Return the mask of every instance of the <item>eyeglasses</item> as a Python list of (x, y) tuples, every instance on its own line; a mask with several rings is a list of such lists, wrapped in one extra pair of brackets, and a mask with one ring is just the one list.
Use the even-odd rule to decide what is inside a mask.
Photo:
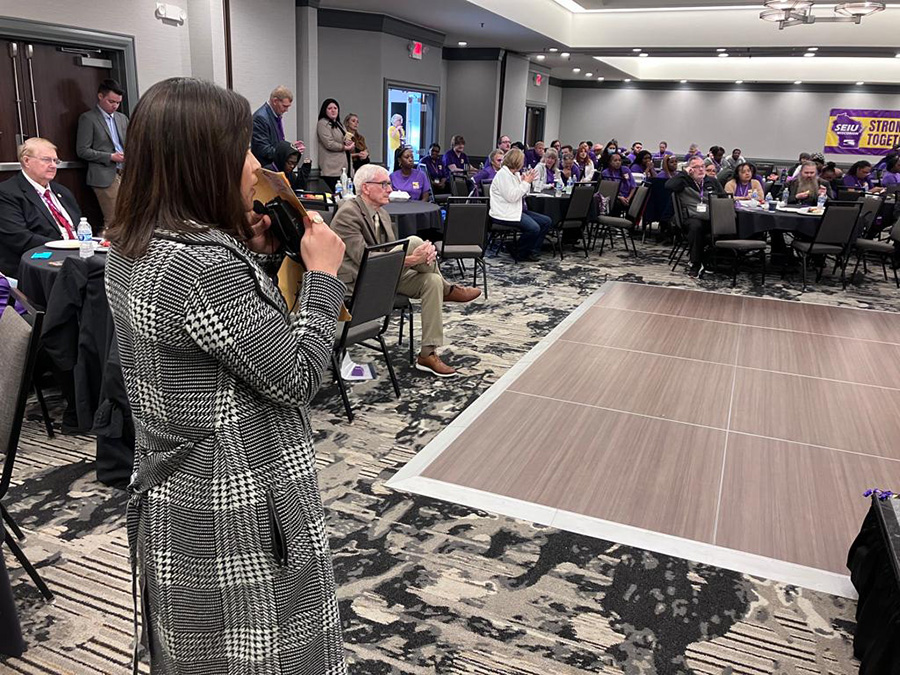
[(57, 165), (61, 164), (61, 160), (57, 158), (45, 157), (40, 157), (28, 156), (45, 164), (52, 164)]
[(388, 189), (392, 188), (392, 183), (389, 181), (367, 181), (366, 184), (380, 185), (384, 189)]

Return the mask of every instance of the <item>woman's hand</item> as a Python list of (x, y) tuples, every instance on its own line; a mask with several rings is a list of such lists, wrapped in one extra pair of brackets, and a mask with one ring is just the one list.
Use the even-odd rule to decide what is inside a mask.
[(321, 216), (317, 212), (304, 218), (305, 232), (301, 240), (301, 256), (308, 271), (321, 271), (336, 276), (344, 257), (345, 245), (338, 235), (325, 224)]
[(358, 155), (361, 160), (366, 160), (369, 156), (369, 154), (367, 150), (363, 150)]
[(271, 221), (268, 215), (263, 216), (252, 211), (245, 214), (252, 233), (252, 237), (245, 242), (247, 248), (256, 253), (267, 255), (271, 254), (278, 250), (281, 244), (269, 230), (271, 226)]
[(345, 151), (346, 150), (351, 150), (355, 149), (355, 143), (349, 140), (344, 142), (343, 146)]
[(537, 176), (537, 172), (534, 168), (522, 174), (522, 180), (527, 183), (532, 183)]

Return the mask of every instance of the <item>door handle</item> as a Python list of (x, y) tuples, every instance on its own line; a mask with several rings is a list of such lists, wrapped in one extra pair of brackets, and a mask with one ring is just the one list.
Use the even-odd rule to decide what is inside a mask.
[(35, 95), (33, 72), (33, 61), (34, 50), (33, 45), (29, 44), (25, 46), (25, 54), (28, 64), (29, 76), (33, 110), (35, 125), (35, 135), (39, 137), (40, 133), (37, 110), (37, 101)]
[(18, 127), (18, 133), (16, 137), (16, 145), (18, 146), (25, 141), (22, 113), (21, 108), (21, 98), (17, 66), (16, 66), (19, 48), (18, 42), (10, 42), (8, 46), (8, 50), (11, 61), (15, 91), (17, 123)]

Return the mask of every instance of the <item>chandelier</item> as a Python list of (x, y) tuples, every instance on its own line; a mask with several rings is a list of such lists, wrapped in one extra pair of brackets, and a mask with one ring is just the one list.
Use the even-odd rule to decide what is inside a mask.
[(812, 11), (815, 4), (813, 0), (766, 0), (763, 5), (767, 8), (758, 15), (763, 20), (778, 23), (780, 29), (797, 25), (807, 25), (815, 23), (860, 23), (863, 17), (885, 10), (885, 3), (869, 1), (841, 2), (833, 7), (834, 16), (815, 15)]

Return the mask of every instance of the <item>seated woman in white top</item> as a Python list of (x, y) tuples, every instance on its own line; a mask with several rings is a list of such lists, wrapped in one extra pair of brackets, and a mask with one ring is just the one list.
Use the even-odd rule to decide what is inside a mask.
[(589, 155), (589, 146), (585, 143), (580, 143), (575, 156), (575, 164), (578, 166), (580, 174), (580, 182), (589, 182), (592, 180), (595, 170), (594, 164)]
[(535, 260), (540, 252), (544, 237), (549, 229), (552, 221), (548, 216), (528, 211), (523, 207), (523, 200), (528, 193), (538, 172), (535, 168), (519, 176), (524, 163), (524, 153), (517, 148), (511, 148), (505, 155), (500, 169), (492, 181), (490, 189), (490, 207), (489, 214), (493, 223), (516, 228), (521, 232), (517, 250), (510, 251), (516, 260)]
[(552, 148), (545, 150), (542, 160), (537, 164), (535, 168), (537, 172), (534, 181), (534, 188), (538, 191), (554, 185), (560, 176), (558, 164), (558, 152)]

